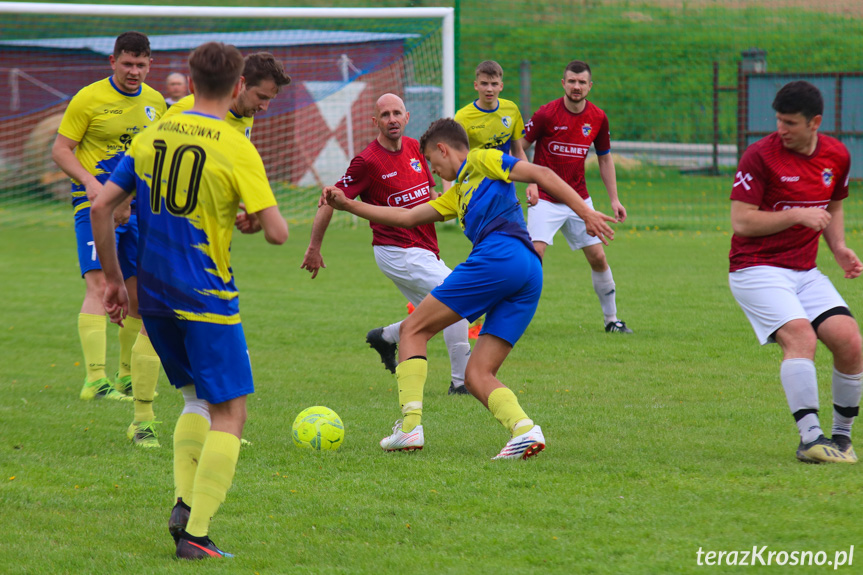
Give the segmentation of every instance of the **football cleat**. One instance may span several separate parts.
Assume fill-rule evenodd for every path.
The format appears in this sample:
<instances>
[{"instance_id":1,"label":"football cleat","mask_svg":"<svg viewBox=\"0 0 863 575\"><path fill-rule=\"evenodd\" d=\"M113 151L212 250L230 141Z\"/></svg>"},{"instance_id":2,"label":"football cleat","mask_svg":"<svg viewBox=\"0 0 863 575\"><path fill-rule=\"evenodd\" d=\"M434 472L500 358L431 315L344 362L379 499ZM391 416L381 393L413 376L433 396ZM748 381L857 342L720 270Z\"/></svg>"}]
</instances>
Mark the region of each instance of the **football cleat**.
<instances>
[{"instance_id":1,"label":"football cleat","mask_svg":"<svg viewBox=\"0 0 863 575\"><path fill-rule=\"evenodd\" d=\"M135 445L146 448L158 448L160 446L155 429L155 425L162 422L152 421L138 423L134 422L127 428L126 434L128 439L134 442Z\"/></svg>"},{"instance_id":2,"label":"football cleat","mask_svg":"<svg viewBox=\"0 0 863 575\"><path fill-rule=\"evenodd\" d=\"M609 333L625 333L630 334L634 332L626 326L625 322L619 320L614 322L609 322L605 327L605 331Z\"/></svg>"},{"instance_id":3,"label":"football cleat","mask_svg":"<svg viewBox=\"0 0 863 575\"><path fill-rule=\"evenodd\" d=\"M119 373L115 374L114 388L120 393L127 396L132 396L132 380L131 375L123 376L119 376Z\"/></svg>"},{"instance_id":4,"label":"football cleat","mask_svg":"<svg viewBox=\"0 0 863 575\"><path fill-rule=\"evenodd\" d=\"M833 443L839 448L840 452L848 458L851 463L856 463L858 459L854 450L850 437L845 435L834 434L832 438Z\"/></svg>"},{"instance_id":5,"label":"football cleat","mask_svg":"<svg viewBox=\"0 0 863 575\"><path fill-rule=\"evenodd\" d=\"M397 344L385 341L382 335L383 331L383 326L372 330L367 333L366 342L379 353L382 362L387 370L394 374L396 369L397 361L396 352L397 348Z\"/></svg>"},{"instance_id":6,"label":"football cleat","mask_svg":"<svg viewBox=\"0 0 863 575\"><path fill-rule=\"evenodd\" d=\"M80 393L80 399L85 400L92 400L96 398L103 398L124 401L133 401L132 397L124 395L116 390L107 378L102 378L94 382L85 382Z\"/></svg>"},{"instance_id":7,"label":"football cleat","mask_svg":"<svg viewBox=\"0 0 863 575\"><path fill-rule=\"evenodd\" d=\"M845 455L834 442L822 435L812 442L805 444L801 442L796 452L797 459L803 462L810 463L854 463L854 461Z\"/></svg>"},{"instance_id":8,"label":"football cleat","mask_svg":"<svg viewBox=\"0 0 863 575\"><path fill-rule=\"evenodd\" d=\"M456 387L452 381L448 391L448 395L471 395L469 391L463 383L461 386Z\"/></svg>"},{"instance_id":9,"label":"football cleat","mask_svg":"<svg viewBox=\"0 0 863 575\"><path fill-rule=\"evenodd\" d=\"M545 447L545 439L540 426L534 425L529 431L510 440L506 444L499 454L491 459L527 459L540 453Z\"/></svg>"},{"instance_id":10,"label":"football cleat","mask_svg":"<svg viewBox=\"0 0 863 575\"><path fill-rule=\"evenodd\" d=\"M423 449L424 443L424 434L422 425L417 426L411 432L404 432L401 430L402 420L397 420L393 428L393 433L380 441L380 445L384 451L410 451Z\"/></svg>"},{"instance_id":11,"label":"football cleat","mask_svg":"<svg viewBox=\"0 0 863 575\"><path fill-rule=\"evenodd\" d=\"M175 543L179 543L180 536L188 523L191 508L183 502L182 498L177 498L177 501L171 512L169 520L169 531L175 542Z\"/></svg>"},{"instance_id":12,"label":"football cleat","mask_svg":"<svg viewBox=\"0 0 863 575\"><path fill-rule=\"evenodd\" d=\"M219 558L230 558L235 557L231 554L220 550L212 541L208 536L200 537L193 537L189 535L181 529L176 548L176 557L182 559L187 559L192 560L196 559Z\"/></svg>"}]
</instances>

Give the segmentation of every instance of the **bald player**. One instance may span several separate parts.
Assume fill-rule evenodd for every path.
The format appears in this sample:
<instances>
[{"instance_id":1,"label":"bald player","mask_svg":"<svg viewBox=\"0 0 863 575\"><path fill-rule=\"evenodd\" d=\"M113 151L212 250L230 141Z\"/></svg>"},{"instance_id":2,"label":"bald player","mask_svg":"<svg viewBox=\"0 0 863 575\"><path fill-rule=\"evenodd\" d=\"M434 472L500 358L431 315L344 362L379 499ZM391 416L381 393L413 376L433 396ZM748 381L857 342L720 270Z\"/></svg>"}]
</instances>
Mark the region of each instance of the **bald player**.
<instances>
[{"instance_id":1,"label":"bald player","mask_svg":"<svg viewBox=\"0 0 863 575\"><path fill-rule=\"evenodd\" d=\"M335 184L349 198L360 197L363 202L373 205L412 208L424 204L437 196L433 189L435 183L417 141L404 135L410 117L401 98L393 94L384 94L377 100L372 121L380 135L352 160L344 176ZM378 267L415 307L452 272L440 258L434 224L425 224L408 230L370 222L373 235L373 249ZM464 372L470 353L468 338L468 322L463 319L442 330L451 362L451 380L449 395L469 394L464 385ZM316 214L309 244L301 267L309 271L313 280L321 268L325 267L321 252L323 238L332 216L333 208L323 204ZM371 330L367 335L367 343L379 353L386 368L395 374L397 347L401 322Z\"/></svg>"}]
</instances>

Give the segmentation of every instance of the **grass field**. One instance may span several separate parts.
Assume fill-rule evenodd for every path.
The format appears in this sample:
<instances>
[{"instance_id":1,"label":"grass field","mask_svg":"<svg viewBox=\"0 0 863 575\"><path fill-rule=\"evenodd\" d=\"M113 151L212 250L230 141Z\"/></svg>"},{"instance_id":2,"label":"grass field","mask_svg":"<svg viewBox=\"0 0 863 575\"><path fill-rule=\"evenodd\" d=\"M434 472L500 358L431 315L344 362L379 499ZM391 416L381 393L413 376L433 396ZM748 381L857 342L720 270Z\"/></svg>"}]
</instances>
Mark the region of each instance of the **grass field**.
<instances>
[{"instance_id":1,"label":"grass field","mask_svg":"<svg viewBox=\"0 0 863 575\"><path fill-rule=\"evenodd\" d=\"M230 562L193 566L177 563L165 524L172 504L171 437L182 399L162 378L155 407L161 426L162 449L142 452L124 440L132 407L114 402L81 402L77 397L84 371L75 326L83 288L78 276L70 225L0 229L0 289L4 302L0 319L0 572L5 573L261 573L355 574L422 573L697 573L697 550L744 550L767 545L771 551L825 551L829 557L863 541L857 510L863 490L859 466L805 466L794 459L797 436L778 381L778 348L760 349L726 285L728 235L720 231L621 231L608 252L618 286L620 314L637 333L628 337L605 335L586 263L561 244L547 251L545 291L534 322L499 373L547 435L548 449L529 462L490 462L508 437L491 416L472 398L447 396L448 364L441 340L432 340L425 412L426 449L412 455L382 453L377 444L398 416L395 382L363 340L366 330L401 318L405 303L374 266L367 227L331 229L323 253L328 266L314 282L299 267L310 229L296 226L286 247L267 246L260 237L236 237L234 264L258 391L250 400L246 436L253 444L242 451L234 486L212 525L213 539L238 556ZM347 427L346 445L334 454L304 452L291 445L290 424L298 411L313 404L325 404L340 413ZM453 226L439 232L444 259L453 266L466 256L469 244ZM854 309L860 309L863 283L842 280L828 254L822 253L821 263ZM828 356L822 348L817 358L822 406L830 406ZM115 330L109 327L109 368L116 364ZM824 572L826 565L799 572ZM829 407L821 422L829 427Z\"/></svg>"}]
</instances>

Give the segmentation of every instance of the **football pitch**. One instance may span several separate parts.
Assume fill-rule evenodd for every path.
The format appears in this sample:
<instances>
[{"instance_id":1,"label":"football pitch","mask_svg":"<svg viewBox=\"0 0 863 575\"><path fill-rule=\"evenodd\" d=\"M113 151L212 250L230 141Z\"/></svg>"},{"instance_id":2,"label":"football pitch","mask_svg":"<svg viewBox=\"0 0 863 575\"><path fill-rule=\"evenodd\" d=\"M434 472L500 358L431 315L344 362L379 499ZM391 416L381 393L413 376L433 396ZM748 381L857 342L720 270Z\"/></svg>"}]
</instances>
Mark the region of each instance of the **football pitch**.
<instances>
[{"instance_id":1,"label":"football pitch","mask_svg":"<svg viewBox=\"0 0 863 575\"><path fill-rule=\"evenodd\" d=\"M308 226L294 226L286 246L267 246L261 237L235 236L233 262L257 388L250 400L246 436L232 489L210 528L214 540L237 558L194 566L176 561L166 523L172 504L172 431L183 401L162 375L155 405L162 449L148 451L132 447L123 434L133 415L130 404L77 399L84 373L75 321L83 295L69 219L0 230L0 358L0 573L250 573L367 574L412 573L703 573L705 552L742 551L823 553L827 561L863 542L858 509L863 490L859 466L805 466L794 459L798 436L779 382L779 348L760 348L727 287L728 232L687 230L634 231L622 225L607 254L617 282L619 314L636 332L632 336L606 335L584 256L570 252L561 238L546 254L544 292L535 319L498 374L546 434L547 450L530 461L490 461L508 439L503 429L474 398L448 395L449 364L440 336L431 341L424 413L426 448L413 454L383 453L377 444L399 416L396 383L364 341L367 330L402 318L406 303L374 265L367 226L330 229L322 251L328 267L314 281L299 267L310 235ZM336 410L346 425L346 444L333 453L306 452L291 445L290 424L301 409L320 404ZM862 309L863 282L844 280L823 244L819 262L856 312ZM470 245L455 226L438 226L442 257L452 267L466 258ZM817 356L823 426L830 427L830 361L823 346ZM109 325L108 367L112 374L117 362L116 329ZM793 572L823 572L833 568L825 564ZM713 572L746 572L748 568L722 566ZM849 234L848 245L862 252L857 234Z\"/></svg>"}]
</instances>

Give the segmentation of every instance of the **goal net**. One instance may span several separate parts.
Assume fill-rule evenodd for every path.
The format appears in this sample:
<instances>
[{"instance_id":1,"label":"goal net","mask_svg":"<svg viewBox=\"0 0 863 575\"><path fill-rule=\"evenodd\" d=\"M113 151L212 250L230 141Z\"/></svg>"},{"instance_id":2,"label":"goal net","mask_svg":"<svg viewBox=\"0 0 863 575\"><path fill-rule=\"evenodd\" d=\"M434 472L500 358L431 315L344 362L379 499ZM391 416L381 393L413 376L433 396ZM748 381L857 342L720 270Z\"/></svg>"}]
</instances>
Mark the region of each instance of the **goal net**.
<instances>
[{"instance_id":1,"label":"goal net","mask_svg":"<svg viewBox=\"0 0 863 575\"><path fill-rule=\"evenodd\" d=\"M150 37L153 62L145 83L164 93L167 75L176 72L188 74L186 60L190 51L206 41L220 41L237 46L245 54L268 51L282 61L292 80L265 111L256 115L251 138L261 155L284 215L292 223L312 221L321 187L335 183L344 172L351 158L378 135L371 121L375 100L388 91L402 96L412 116L406 134L417 139L433 119L454 113L452 8L349 9L144 7L122 6L0 3L0 80L6 97L0 100L0 225L40 222L71 215L69 178L52 162L50 152L62 115L70 99L83 87L112 74L108 59L117 35L130 30L142 31Z\"/></svg>"}]
</instances>

